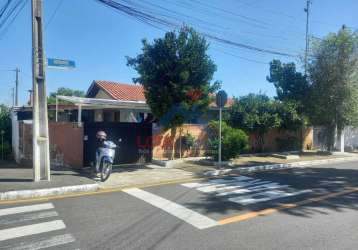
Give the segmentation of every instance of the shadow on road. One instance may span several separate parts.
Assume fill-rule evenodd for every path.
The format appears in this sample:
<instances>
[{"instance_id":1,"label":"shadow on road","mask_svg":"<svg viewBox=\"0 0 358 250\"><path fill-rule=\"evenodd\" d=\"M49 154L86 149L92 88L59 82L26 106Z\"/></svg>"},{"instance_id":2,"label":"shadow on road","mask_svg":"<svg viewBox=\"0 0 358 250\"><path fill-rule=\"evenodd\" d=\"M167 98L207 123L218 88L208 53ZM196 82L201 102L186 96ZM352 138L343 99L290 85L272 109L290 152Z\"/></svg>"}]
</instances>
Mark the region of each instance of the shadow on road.
<instances>
[{"instance_id":1,"label":"shadow on road","mask_svg":"<svg viewBox=\"0 0 358 250\"><path fill-rule=\"evenodd\" d=\"M256 179L277 183L280 185L289 185L288 190L293 192L304 190L312 190L312 192L295 196L273 200L265 202L261 202L244 206L227 200L231 197L238 197L239 194L230 195L218 197L216 193L201 193L200 198L193 202L186 202L184 205L192 209L197 209L209 213L219 214L223 216L228 216L234 213L241 213L255 211L259 211L268 208L278 207L284 204L291 204L316 197L324 196L329 194L338 193L351 188L358 188L358 169L351 168L355 163L350 163L345 166L337 168L332 166L328 167L295 168L286 170L278 171L265 172L247 175ZM339 212L348 209L358 210L358 189L356 192L340 195L317 202L313 202L288 209L279 210L280 212L296 216L308 217L312 216L316 213L325 214L330 210Z\"/></svg>"}]
</instances>

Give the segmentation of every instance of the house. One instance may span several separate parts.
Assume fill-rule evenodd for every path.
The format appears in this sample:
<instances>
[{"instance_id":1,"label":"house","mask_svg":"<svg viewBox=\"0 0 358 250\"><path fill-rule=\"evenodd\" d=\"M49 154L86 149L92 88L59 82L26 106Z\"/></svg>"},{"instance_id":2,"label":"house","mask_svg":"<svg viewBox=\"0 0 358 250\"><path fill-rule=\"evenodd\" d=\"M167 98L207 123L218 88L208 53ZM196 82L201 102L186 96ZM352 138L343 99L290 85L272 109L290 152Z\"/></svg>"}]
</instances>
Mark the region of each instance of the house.
<instances>
[{"instance_id":1,"label":"house","mask_svg":"<svg viewBox=\"0 0 358 250\"><path fill-rule=\"evenodd\" d=\"M90 86L86 94L86 98L105 99L124 101L129 102L146 104L144 93L143 87L141 85L127 84L119 83L110 81L94 80ZM130 109L99 109L94 111L94 122L140 122L146 119L150 113L150 108L146 105L141 109L136 108Z\"/></svg>"},{"instance_id":2,"label":"house","mask_svg":"<svg viewBox=\"0 0 358 250\"><path fill-rule=\"evenodd\" d=\"M209 106L208 111L194 117L190 116L186 123L173 134L171 130L164 130L154 118L146 101L143 87L140 85L119 83L110 81L94 80L89 87L85 98L81 97L57 96L56 103L49 105L49 127L51 162L60 165L81 167L89 165L95 154L95 135L98 130L105 130L110 140L114 141L118 146L115 163L149 162L152 158L165 159L171 156L173 143L175 145L177 157L202 156L206 153L208 140L206 130L209 121L218 119L218 108L214 101ZM32 149L32 106L13 108L13 144L15 155L15 159L19 162L24 160L31 163ZM302 133L289 134L284 131L269 131L265 137L265 148L271 151L277 150L277 138L284 138L288 136L301 137L306 144L312 144L312 134L309 130ZM190 149L182 147L181 138L188 134L195 138L195 143ZM257 140L254 134L250 135L250 144L253 149ZM225 108L232 106L233 100L229 98Z\"/></svg>"}]
</instances>

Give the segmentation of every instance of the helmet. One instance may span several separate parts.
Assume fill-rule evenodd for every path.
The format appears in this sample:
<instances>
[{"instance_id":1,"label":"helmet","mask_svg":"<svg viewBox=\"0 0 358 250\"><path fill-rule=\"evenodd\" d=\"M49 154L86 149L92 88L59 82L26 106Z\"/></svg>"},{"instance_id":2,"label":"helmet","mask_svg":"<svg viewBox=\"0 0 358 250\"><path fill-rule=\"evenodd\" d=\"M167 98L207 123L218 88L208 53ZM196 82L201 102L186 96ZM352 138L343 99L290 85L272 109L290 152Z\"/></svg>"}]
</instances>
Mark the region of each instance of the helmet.
<instances>
[{"instance_id":1,"label":"helmet","mask_svg":"<svg viewBox=\"0 0 358 250\"><path fill-rule=\"evenodd\" d=\"M98 131L96 135L96 138L99 139L106 140L107 136L107 134L103 131Z\"/></svg>"}]
</instances>

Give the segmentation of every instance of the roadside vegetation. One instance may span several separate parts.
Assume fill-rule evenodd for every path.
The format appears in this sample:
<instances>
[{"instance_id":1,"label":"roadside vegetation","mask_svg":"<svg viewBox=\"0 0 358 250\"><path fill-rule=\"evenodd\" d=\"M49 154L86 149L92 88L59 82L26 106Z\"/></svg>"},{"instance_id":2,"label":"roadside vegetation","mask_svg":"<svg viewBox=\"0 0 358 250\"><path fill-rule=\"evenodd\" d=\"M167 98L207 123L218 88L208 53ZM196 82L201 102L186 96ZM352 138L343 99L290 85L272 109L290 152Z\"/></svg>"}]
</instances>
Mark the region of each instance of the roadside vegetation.
<instances>
[{"instance_id":1,"label":"roadside vegetation","mask_svg":"<svg viewBox=\"0 0 358 250\"><path fill-rule=\"evenodd\" d=\"M12 153L11 144L12 133L11 126L11 122L10 109L7 105L1 104L0 107L0 154L1 160L5 160L11 158L11 151Z\"/></svg>"}]
</instances>

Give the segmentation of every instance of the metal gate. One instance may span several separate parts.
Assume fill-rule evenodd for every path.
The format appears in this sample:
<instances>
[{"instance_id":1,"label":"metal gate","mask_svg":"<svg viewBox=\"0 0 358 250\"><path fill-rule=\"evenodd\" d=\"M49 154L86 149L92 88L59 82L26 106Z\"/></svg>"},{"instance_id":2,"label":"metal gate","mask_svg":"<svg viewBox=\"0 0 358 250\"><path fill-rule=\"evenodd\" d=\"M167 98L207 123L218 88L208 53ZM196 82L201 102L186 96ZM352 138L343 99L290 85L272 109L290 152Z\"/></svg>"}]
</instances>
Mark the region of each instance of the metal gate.
<instances>
[{"instance_id":1,"label":"metal gate","mask_svg":"<svg viewBox=\"0 0 358 250\"><path fill-rule=\"evenodd\" d=\"M152 123L129 123L107 122L84 122L84 163L87 167L95 159L96 143L96 135L97 131L102 130L107 133L107 139L113 141L117 146L114 164L135 163L140 162L147 162L151 161L152 155Z\"/></svg>"}]
</instances>

